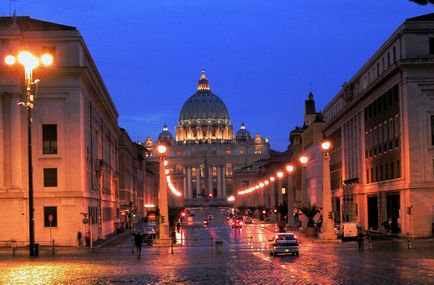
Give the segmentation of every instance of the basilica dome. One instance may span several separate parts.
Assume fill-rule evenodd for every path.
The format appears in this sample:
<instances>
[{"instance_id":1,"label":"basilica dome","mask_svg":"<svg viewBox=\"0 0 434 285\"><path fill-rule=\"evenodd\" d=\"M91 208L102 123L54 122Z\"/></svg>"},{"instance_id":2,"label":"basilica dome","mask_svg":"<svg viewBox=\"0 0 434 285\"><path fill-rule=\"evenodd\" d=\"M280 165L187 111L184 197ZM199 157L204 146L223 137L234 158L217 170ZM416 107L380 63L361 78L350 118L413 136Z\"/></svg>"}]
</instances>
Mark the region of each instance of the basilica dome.
<instances>
[{"instance_id":1,"label":"basilica dome","mask_svg":"<svg viewBox=\"0 0 434 285\"><path fill-rule=\"evenodd\" d=\"M230 119L227 107L221 99L210 91L208 79L206 78L204 70L203 71L198 83L197 92L186 100L181 110L179 117L179 124L229 124Z\"/></svg>"}]
</instances>

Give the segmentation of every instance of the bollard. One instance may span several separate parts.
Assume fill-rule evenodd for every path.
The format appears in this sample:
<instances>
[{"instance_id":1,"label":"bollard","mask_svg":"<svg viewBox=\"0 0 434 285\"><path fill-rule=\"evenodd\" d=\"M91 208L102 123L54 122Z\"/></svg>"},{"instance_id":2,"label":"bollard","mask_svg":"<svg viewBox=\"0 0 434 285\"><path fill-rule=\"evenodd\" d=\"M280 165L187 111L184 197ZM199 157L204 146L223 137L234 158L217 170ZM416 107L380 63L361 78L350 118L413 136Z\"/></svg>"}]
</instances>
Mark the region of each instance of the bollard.
<instances>
[{"instance_id":1,"label":"bollard","mask_svg":"<svg viewBox=\"0 0 434 285\"><path fill-rule=\"evenodd\" d=\"M250 242L253 243L253 236L250 236Z\"/></svg>"},{"instance_id":2,"label":"bollard","mask_svg":"<svg viewBox=\"0 0 434 285\"><path fill-rule=\"evenodd\" d=\"M171 240L171 254L174 254L173 244L174 244L173 240Z\"/></svg>"},{"instance_id":3,"label":"bollard","mask_svg":"<svg viewBox=\"0 0 434 285\"><path fill-rule=\"evenodd\" d=\"M410 236L408 232L407 233L407 239L408 245L408 249L411 249L412 247Z\"/></svg>"},{"instance_id":4,"label":"bollard","mask_svg":"<svg viewBox=\"0 0 434 285\"><path fill-rule=\"evenodd\" d=\"M17 253L17 242L13 240L12 243L12 256L15 256Z\"/></svg>"},{"instance_id":5,"label":"bollard","mask_svg":"<svg viewBox=\"0 0 434 285\"><path fill-rule=\"evenodd\" d=\"M52 243L52 254L54 257L55 253L55 241L53 238Z\"/></svg>"},{"instance_id":6,"label":"bollard","mask_svg":"<svg viewBox=\"0 0 434 285\"><path fill-rule=\"evenodd\" d=\"M368 248L371 252L373 248L372 245L371 237L368 233Z\"/></svg>"}]
</instances>

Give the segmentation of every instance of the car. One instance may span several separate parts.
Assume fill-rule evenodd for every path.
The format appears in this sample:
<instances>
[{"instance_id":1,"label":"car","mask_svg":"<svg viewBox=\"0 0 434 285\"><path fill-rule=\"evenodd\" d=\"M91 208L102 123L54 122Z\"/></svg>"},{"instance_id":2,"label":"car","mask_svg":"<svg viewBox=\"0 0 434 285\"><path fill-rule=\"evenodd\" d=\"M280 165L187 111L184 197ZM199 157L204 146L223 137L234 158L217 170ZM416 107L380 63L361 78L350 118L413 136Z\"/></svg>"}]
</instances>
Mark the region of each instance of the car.
<instances>
[{"instance_id":1,"label":"car","mask_svg":"<svg viewBox=\"0 0 434 285\"><path fill-rule=\"evenodd\" d=\"M244 219L246 225L247 224L252 224L253 222L252 218L248 217L247 217Z\"/></svg>"},{"instance_id":2,"label":"car","mask_svg":"<svg viewBox=\"0 0 434 285\"><path fill-rule=\"evenodd\" d=\"M275 256L278 254L290 254L299 255L299 240L298 236L294 233L276 233L273 239L269 240L270 242L270 254L271 256Z\"/></svg>"},{"instance_id":3,"label":"car","mask_svg":"<svg viewBox=\"0 0 434 285\"><path fill-rule=\"evenodd\" d=\"M344 222L346 223L339 224L336 229L335 231L337 235L337 237L341 239L341 240L352 239L356 239L358 234L358 228L356 223L352 222Z\"/></svg>"},{"instance_id":4,"label":"car","mask_svg":"<svg viewBox=\"0 0 434 285\"><path fill-rule=\"evenodd\" d=\"M232 221L232 229L241 228L242 228L243 222L243 220L241 219L236 219Z\"/></svg>"},{"instance_id":5,"label":"car","mask_svg":"<svg viewBox=\"0 0 434 285\"><path fill-rule=\"evenodd\" d=\"M157 231L155 227L153 226L149 226L149 225L145 227L144 232L145 235L149 235L152 239L155 239L157 234Z\"/></svg>"},{"instance_id":6,"label":"car","mask_svg":"<svg viewBox=\"0 0 434 285\"><path fill-rule=\"evenodd\" d=\"M208 226L208 221L206 218L203 222L204 225L207 226Z\"/></svg>"},{"instance_id":7,"label":"car","mask_svg":"<svg viewBox=\"0 0 434 285\"><path fill-rule=\"evenodd\" d=\"M213 215L208 215L207 217L208 221L213 221L214 218Z\"/></svg>"}]
</instances>

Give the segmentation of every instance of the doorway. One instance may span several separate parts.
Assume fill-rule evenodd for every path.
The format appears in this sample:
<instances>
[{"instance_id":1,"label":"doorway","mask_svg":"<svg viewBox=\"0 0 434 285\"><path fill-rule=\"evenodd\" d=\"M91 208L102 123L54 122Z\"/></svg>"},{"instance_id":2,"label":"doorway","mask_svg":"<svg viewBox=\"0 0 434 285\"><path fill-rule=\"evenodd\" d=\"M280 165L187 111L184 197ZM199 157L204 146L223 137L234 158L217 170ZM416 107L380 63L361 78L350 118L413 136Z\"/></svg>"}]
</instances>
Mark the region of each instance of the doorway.
<instances>
[{"instance_id":1,"label":"doorway","mask_svg":"<svg viewBox=\"0 0 434 285\"><path fill-rule=\"evenodd\" d=\"M368 228L377 230L378 228L378 200L377 196L368 196Z\"/></svg>"}]
</instances>

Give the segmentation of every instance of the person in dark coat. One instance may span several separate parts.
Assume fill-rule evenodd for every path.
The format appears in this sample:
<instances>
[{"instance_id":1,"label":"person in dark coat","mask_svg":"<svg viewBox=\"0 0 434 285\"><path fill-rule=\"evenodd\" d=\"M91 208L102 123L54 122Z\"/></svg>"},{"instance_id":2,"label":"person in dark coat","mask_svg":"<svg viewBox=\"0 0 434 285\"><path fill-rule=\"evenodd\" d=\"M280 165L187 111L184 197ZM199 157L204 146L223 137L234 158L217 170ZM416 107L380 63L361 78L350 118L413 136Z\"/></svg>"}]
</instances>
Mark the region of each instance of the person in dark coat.
<instances>
[{"instance_id":1,"label":"person in dark coat","mask_svg":"<svg viewBox=\"0 0 434 285\"><path fill-rule=\"evenodd\" d=\"M358 243L358 248L359 252L363 252L364 250L364 235L363 230L359 230L358 233L357 239Z\"/></svg>"},{"instance_id":2,"label":"person in dark coat","mask_svg":"<svg viewBox=\"0 0 434 285\"><path fill-rule=\"evenodd\" d=\"M144 235L143 231L138 231L134 236L134 242L136 247L138 258L139 259L141 258L142 242L143 244Z\"/></svg>"},{"instance_id":3,"label":"person in dark coat","mask_svg":"<svg viewBox=\"0 0 434 285\"><path fill-rule=\"evenodd\" d=\"M77 234L77 235L78 244L81 248L83 244L82 243L82 234L80 230Z\"/></svg>"}]
</instances>

